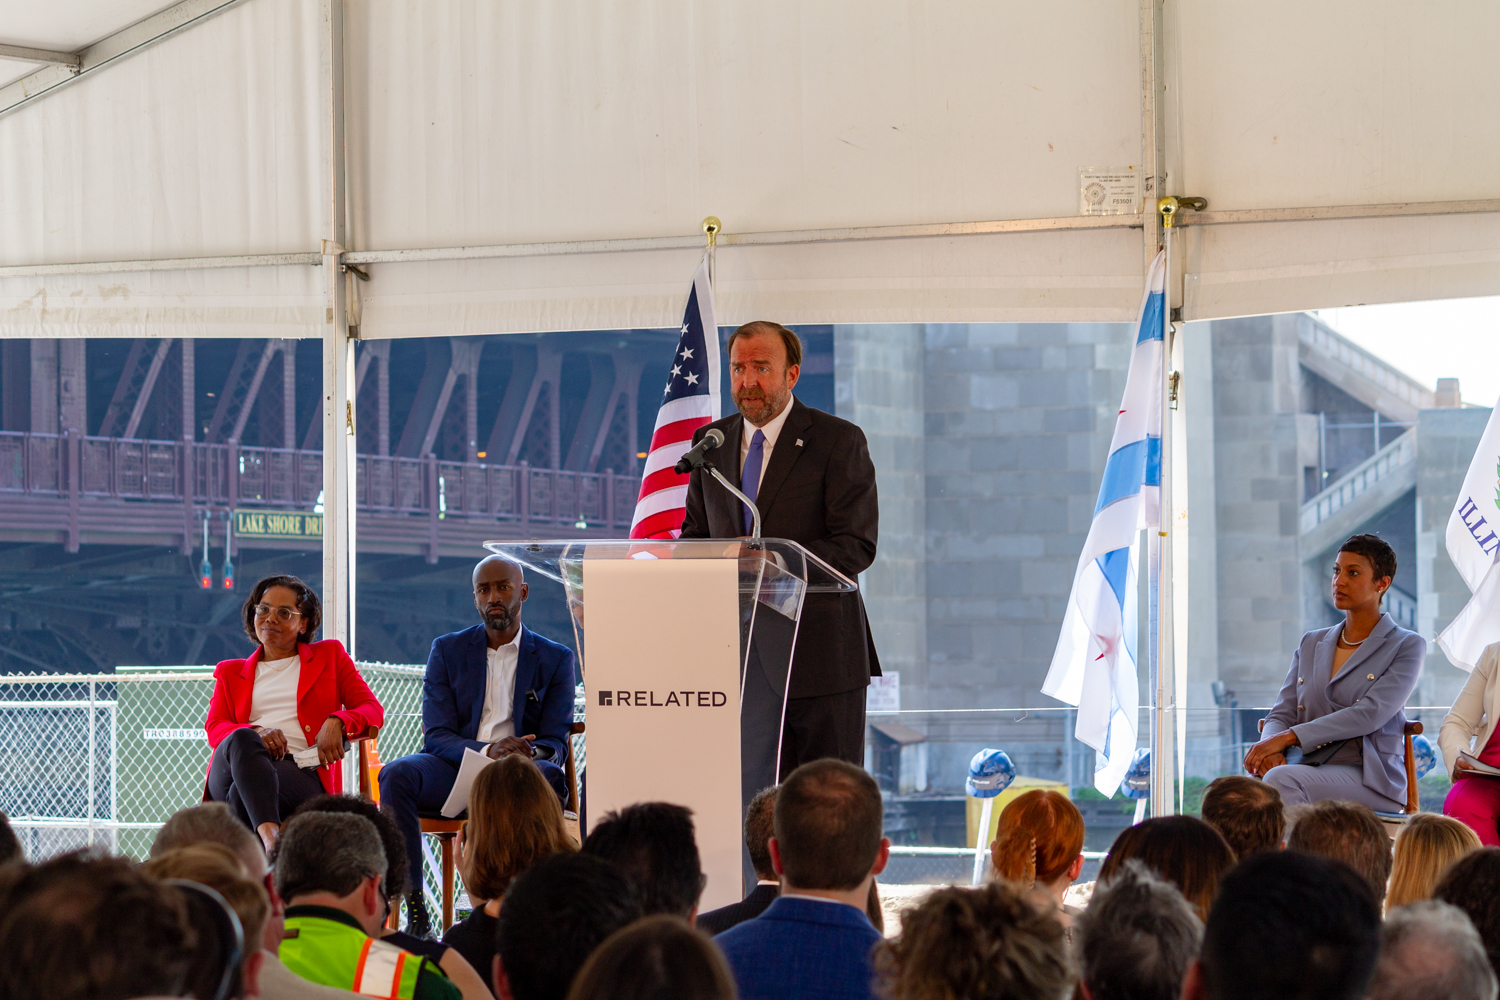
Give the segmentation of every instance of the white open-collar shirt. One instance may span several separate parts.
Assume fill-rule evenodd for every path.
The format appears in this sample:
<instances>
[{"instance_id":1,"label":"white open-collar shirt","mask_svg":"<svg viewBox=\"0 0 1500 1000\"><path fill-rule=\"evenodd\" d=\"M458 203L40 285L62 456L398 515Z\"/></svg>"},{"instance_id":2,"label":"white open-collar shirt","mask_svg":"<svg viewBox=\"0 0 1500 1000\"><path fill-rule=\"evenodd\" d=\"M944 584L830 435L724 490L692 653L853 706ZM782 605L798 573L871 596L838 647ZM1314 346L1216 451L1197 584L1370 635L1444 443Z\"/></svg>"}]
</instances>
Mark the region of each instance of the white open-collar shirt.
<instances>
[{"instance_id":1,"label":"white open-collar shirt","mask_svg":"<svg viewBox=\"0 0 1500 1000\"><path fill-rule=\"evenodd\" d=\"M477 737L480 742L491 743L503 738L516 735L513 714L516 676L522 630L518 629L512 641L495 649L487 649L487 675L484 700Z\"/></svg>"}]
</instances>

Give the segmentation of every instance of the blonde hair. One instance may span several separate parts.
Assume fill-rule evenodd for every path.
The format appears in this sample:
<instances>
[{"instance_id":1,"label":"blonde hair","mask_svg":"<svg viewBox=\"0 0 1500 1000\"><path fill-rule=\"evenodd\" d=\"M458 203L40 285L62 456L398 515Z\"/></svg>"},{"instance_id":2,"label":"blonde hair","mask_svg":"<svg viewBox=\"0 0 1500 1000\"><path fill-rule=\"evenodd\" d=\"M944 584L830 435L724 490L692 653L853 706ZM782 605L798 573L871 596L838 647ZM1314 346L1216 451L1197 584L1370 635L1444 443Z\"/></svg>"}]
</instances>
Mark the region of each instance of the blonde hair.
<instances>
[{"instance_id":1,"label":"blonde hair","mask_svg":"<svg viewBox=\"0 0 1500 1000\"><path fill-rule=\"evenodd\" d=\"M461 874L472 899L489 901L502 897L513 878L545 857L575 850L567 833L558 796L530 759L511 754L483 767L470 790Z\"/></svg>"},{"instance_id":2,"label":"blonde hair","mask_svg":"<svg viewBox=\"0 0 1500 1000\"><path fill-rule=\"evenodd\" d=\"M1432 898L1434 890L1445 869L1455 861L1472 852L1480 849L1482 845L1476 833L1464 823L1446 816L1429 813L1418 813L1406 821L1395 839L1393 861L1386 901L1387 912L1409 903Z\"/></svg>"},{"instance_id":3,"label":"blonde hair","mask_svg":"<svg viewBox=\"0 0 1500 1000\"><path fill-rule=\"evenodd\" d=\"M160 852L139 867L143 873L155 879L179 878L195 882L217 891L239 918L243 933L245 959L257 951L271 911L269 896L264 886L250 879L243 861L228 848L216 842L200 842Z\"/></svg>"},{"instance_id":4,"label":"blonde hair","mask_svg":"<svg viewBox=\"0 0 1500 1000\"><path fill-rule=\"evenodd\" d=\"M992 860L996 873L1002 878L1029 888L1035 883L1050 884L1065 874L1082 852L1085 835L1084 819L1077 808L1065 795L1050 789L1037 789L1020 794L1004 808L998 821L996 839L991 847Z\"/></svg>"}]
</instances>

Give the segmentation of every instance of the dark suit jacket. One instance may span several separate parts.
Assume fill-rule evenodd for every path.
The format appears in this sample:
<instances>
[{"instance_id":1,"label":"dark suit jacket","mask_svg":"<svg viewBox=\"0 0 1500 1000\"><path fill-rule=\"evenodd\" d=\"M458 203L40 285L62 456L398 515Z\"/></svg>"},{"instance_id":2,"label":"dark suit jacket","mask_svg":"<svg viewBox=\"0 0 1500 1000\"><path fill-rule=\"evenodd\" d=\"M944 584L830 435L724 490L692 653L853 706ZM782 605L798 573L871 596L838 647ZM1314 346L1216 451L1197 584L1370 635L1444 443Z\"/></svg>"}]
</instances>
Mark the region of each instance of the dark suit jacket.
<instances>
[{"instance_id":1,"label":"dark suit jacket","mask_svg":"<svg viewBox=\"0 0 1500 1000\"><path fill-rule=\"evenodd\" d=\"M441 757L455 767L460 767L465 747L482 753L485 745L477 740L487 681L487 645L483 624L438 637L432 644L423 685L422 710L424 731L423 752ZM574 710L575 684L574 655L569 648L538 635L522 625L516 672L513 711L516 736L536 734L535 745L550 748L553 761L563 762Z\"/></svg>"},{"instance_id":2,"label":"dark suit jacket","mask_svg":"<svg viewBox=\"0 0 1500 1000\"><path fill-rule=\"evenodd\" d=\"M741 923L713 939L730 965L740 1000L774 1000L815 997L825 1000L864 1000L873 996L871 951L882 938L863 911L842 903L781 896L760 917Z\"/></svg>"},{"instance_id":3,"label":"dark suit jacket","mask_svg":"<svg viewBox=\"0 0 1500 1000\"><path fill-rule=\"evenodd\" d=\"M875 473L864 434L858 426L794 399L758 488L757 503L762 515L762 537L789 539L798 543L852 579L869 567L875 559L879 517ZM861 595L808 594L805 601L794 654L789 695L794 698L830 695L865 687L880 670ZM732 538L744 535L742 504L702 469L691 473L681 538ZM712 426L724 432L725 443L704 456L730 480L738 483L743 419L737 412L696 431L694 443Z\"/></svg>"},{"instance_id":4,"label":"dark suit jacket","mask_svg":"<svg viewBox=\"0 0 1500 1000\"><path fill-rule=\"evenodd\" d=\"M760 916L779 895L779 887L775 885L757 885L744 900L701 914L697 918L697 927L710 935L717 935L740 923Z\"/></svg>"}]
</instances>

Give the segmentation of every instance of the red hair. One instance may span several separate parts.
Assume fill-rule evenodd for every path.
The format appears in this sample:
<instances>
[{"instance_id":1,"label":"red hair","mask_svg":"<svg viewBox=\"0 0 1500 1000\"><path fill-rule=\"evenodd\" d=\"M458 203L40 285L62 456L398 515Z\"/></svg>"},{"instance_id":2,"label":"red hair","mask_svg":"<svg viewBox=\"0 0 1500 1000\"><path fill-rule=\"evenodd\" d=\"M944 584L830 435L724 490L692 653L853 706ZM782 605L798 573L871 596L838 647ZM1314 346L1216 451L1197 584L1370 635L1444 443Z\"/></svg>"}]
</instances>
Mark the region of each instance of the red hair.
<instances>
[{"instance_id":1,"label":"red hair","mask_svg":"<svg viewBox=\"0 0 1500 1000\"><path fill-rule=\"evenodd\" d=\"M991 849L993 863L1000 878L1028 885L1035 882L1050 883L1063 876L1082 852L1085 834L1084 820L1076 806L1065 795L1050 789L1036 789L1022 794L1006 805L999 819L996 839Z\"/></svg>"}]
</instances>

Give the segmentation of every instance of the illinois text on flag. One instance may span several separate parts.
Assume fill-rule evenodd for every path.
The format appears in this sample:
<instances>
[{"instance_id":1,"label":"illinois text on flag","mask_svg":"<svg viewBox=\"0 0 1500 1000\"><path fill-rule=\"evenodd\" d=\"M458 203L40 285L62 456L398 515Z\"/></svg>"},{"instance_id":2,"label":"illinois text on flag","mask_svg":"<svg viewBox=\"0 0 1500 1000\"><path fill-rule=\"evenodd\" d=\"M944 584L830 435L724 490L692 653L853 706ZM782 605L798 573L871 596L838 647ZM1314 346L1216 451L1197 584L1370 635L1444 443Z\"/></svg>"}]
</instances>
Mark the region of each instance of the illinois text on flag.
<instances>
[{"instance_id":1,"label":"illinois text on flag","mask_svg":"<svg viewBox=\"0 0 1500 1000\"><path fill-rule=\"evenodd\" d=\"M1109 796L1117 790L1136 750L1138 699L1136 655L1137 625L1137 538L1143 527L1160 525L1163 350L1164 253L1158 253L1149 271L1125 388L1090 530L1080 557L1055 654L1041 691L1078 708L1076 738L1096 750L1095 788Z\"/></svg>"},{"instance_id":2,"label":"illinois text on flag","mask_svg":"<svg viewBox=\"0 0 1500 1000\"><path fill-rule=\"evenodd\" d=\"M673 466L689 448L694 431L720 417L720 349L708 263L706 256L694 277L680 329L680 336L667 376L644 469L644 475L630 531L630 538L678 538L684 517L689 475L675 473Z\"/></svg>"},{"instance_id":3,"label":"illinois text on flag","mask_svg":"<svg viewBox=\"0 0 1500 1000\"><path fill-rule=\"evenodd\" d=\"M1496 568L1500 552L1500 403L1496 404L1474 455L1446 529L1446 551L1474 595L1437 639L1438 644L1453 665L1471 671L1486 646L1500 641L1500 572Z\"/></svg>"}]
</instances>

